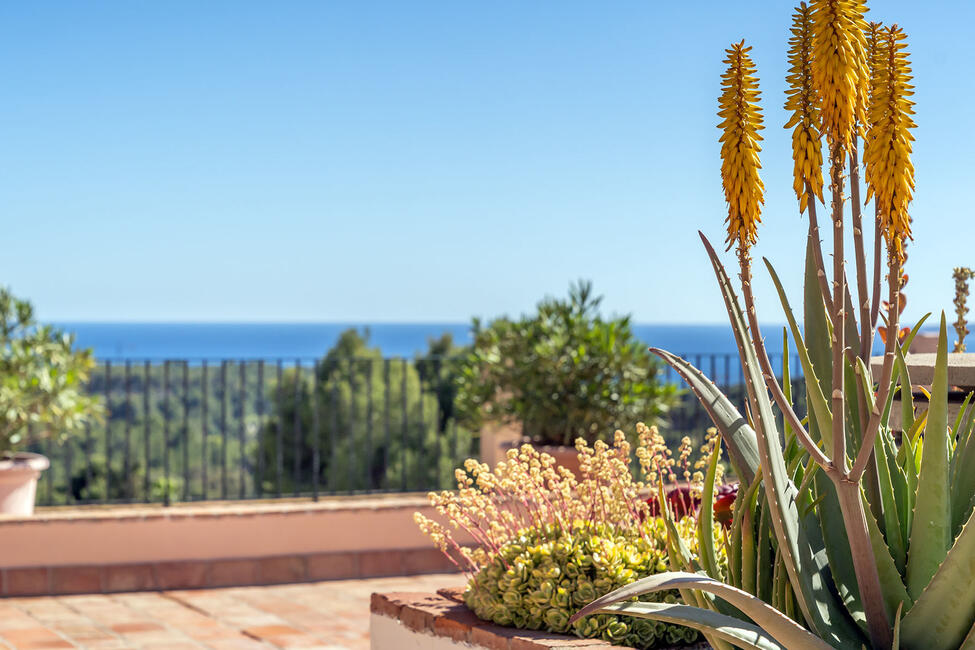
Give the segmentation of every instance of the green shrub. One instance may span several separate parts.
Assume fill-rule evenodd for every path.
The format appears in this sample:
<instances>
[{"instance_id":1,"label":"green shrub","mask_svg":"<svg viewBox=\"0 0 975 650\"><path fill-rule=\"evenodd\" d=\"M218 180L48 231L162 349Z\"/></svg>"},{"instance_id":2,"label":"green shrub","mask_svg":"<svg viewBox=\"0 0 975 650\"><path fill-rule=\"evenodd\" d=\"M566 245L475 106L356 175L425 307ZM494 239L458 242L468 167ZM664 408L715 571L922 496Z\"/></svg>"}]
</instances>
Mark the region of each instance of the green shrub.
<instances>
[{"instance_id":1,"label":"green shrub","mask_svg":"<svg viewBox=\"0 0 975 650\"><path fill-rule=\"evenodd\" d=\"M500 318L483 327L475 318L473 347L461 365L458 381L457 412L473 428L487 421L520 420L525 435L536 443L566 445L581 437L590 442L618 429L632 429L637 422L658 423L676 401L677 388L658 379L660 364L634 336L628 316L605 319L599 314L600 297L593 296L591 283L580 282L570 288L568 300L546 298L538 304L537 313L515 320Z\"/></svg>"},{"instance_id":2,"label":"green shrub","mask_svg":"<svg viewBox=\"0 0 975 650\"><path fill-rule=\"evenodd\" d=\"M86 394L84 388L94 364L90 350L74 350L74 337L52 327L36 323L31 303L15 298L7 289L0 288L0 455L14 451L38 439L50 437L59 440L82 429L85 423L101 416L101 401Z\"/></svg>"}]
</instances>

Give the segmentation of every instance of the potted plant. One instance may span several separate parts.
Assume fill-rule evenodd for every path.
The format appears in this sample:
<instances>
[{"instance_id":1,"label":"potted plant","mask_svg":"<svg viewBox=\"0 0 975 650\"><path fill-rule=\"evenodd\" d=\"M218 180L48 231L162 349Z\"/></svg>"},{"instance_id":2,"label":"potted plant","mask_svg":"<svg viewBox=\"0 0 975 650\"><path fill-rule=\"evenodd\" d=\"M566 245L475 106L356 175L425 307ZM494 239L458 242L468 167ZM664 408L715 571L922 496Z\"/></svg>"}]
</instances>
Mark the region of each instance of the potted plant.
<instances>
[{"instance_id":1,"label":"potted plant","mask_svg":"<svg viewBox=\"0 0 975 650\"><path fill-rule=\"evenodd\" d=\"M94 364L90 350L75 350L73 337L50 326L36 324L31 303L16 298L6 289L0 289L0 514L28 515L33 512L37 480L41 472L49 467L49 460L45 456L28 450L42 439L51 438L59 441L76 431L91 419L101 416L102 409L99 401L85 393L84 388Z\"/></svg>"},{"instance_id":2,"label":"potted plant","mask_svg":"<svg viewBox=\"0 0 975 650\"><path fill-rule=\"evenodd\" d=\"M536 313L515 320L503 316L482 327L480 320L474 320L474 342L458 372L457 415L474 428L482 429L482 459L491 464L504 455L504 449L492 452L492 444L511 448L527 440L570 469L577 470L577 455L572 443L580 437L591 443L620 429L631 429L638 421L651 425L659 421L676 401L677 387L658 380L659 364L632 332L629 316L604 319L599 312L601 297L594 295L591 283L582 281L571 287L567 299L546 298L538 304ZM491 432L513 430L517 431L495 443L488 439Z\"/></svg>"}]
</instances>

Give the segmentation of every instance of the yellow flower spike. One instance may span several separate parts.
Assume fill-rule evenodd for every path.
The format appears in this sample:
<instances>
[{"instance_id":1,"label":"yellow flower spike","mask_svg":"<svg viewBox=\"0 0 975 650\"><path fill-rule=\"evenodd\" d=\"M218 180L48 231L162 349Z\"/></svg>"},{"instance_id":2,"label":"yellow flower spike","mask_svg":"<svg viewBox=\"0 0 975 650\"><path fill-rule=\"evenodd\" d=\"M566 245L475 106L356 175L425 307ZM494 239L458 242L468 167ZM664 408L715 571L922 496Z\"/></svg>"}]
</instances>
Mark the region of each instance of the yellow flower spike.
<instances>
[{"instance_id":1,"label":"yellow flower spike","mask_svg":"<svg viewBox=\"0 0 975 650\"><path fill-rule=\"evenodd\" d=\"M811 15L813 23L812 48L812 63L813 83L821 102L822 130L830 144L839 144L842 151L849 151L858 122L862 126L866 121L866 85L869 78L866 59L866 42L864 31L867 26L863 16L866 10L863 0L811 0Z\"/></svg>"},{"instance_id":2,"label":"yellow flower spike","mask_svg":"<svg viewBox=\"0 0 975 650\"><path fill-rule=\"evenodd\" d=\"M761 150L759 130L763 129L761 111L757 103L759 96L758 81L755 75L756 67L747 53L752 49L741 42L726 50L727 70L722 76L718 115L722 120L717 127L723 131L721 138L722 182L728 207L727 225L728 229L727 242L729 249L736 241L744 252L757 241L757 226L760 221L761 207L764 202L764 185L759 176L761 166L758 154Z\"/></svg>"},{"instance_id":3,"label":"yellow flower spike","mask_svg":"<svg viewBox=\"0 0 975 650\"><path fill-rule=\"evenodd\" d=\"M903 264L905 257L904 243L911 238L911 219L907 210L915 189L914 169L911 159L913 136L910 132L916 125L912 118L914 102L910 98L913 94L911 69L903 30L894 25L883 30L878 44L877 57L878 68L873 79L869 115L870 131L865 158L868 195L875 198L882 230L891 260Z\"/></svg>"},{"instance_id":4,"label":"yellow flower spike","mask_svg":"<svg viewBox=\"0 0 975 650\"><path fill-rule=\"evenodd\" d=\"M805 211L809 200L807 186L821 202L823 187L819 97L813 85L812 72L812 51L813 23L811 10L804 1L795 9L788 59L790 66L788 75L785 108L791 115L784 128L793 128L792 139L794 166L794 187L800 206L800 213Z\"/></svg>"},{"instance_id":5,"label":"yellow flower spike","mask_svg":"<svg viewBox=\"0 0 975 650\"><path fill-rule=\"evenodd\" d=\"M870 115L870 107L876 102L875 91L875 84L881 71L886 69L886 63L884 59L884 31L882 23L876 22L870 22L865 32L866 50L869 75L868 92L868 109L865 138L864 163L866 156L866 152L870 147L870 142L877 137ZM874 181L872 175L876 168L872 166L865 166L864 177L868 187L864 204L872 198Z\"/></svg>"}]
</instances>

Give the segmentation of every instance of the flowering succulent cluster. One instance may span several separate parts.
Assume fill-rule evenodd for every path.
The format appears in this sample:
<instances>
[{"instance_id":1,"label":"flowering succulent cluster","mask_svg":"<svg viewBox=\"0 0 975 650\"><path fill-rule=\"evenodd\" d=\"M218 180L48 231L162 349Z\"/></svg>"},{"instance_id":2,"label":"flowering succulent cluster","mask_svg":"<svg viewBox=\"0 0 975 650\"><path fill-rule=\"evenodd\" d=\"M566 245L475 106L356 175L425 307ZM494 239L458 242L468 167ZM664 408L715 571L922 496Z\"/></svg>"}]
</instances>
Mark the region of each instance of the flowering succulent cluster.
<instances>
[{"instance_id":1,"label":"flowering succulent cluster","mask_svg":"<svg viewBox=\"0 0 975 650\"><path fill-rule=\"evenodd\" d=\"M458 490L430 494L431 503L448 522L446 527L417 512L415 519L421 529L470 579L465 597L470 608L480 617L504 625L564 632L640 647L680 643L696 639L696 633L665 624L604 615L585 618L569 627L568 620L582 605L633 580L667 570L669 561L666 524L657 514L661 503L658 492L674 493L677 483L690 504L700 504L703 478L701 460L694 464L691 440L684 437L675 457L656 428L641 424L637 426L638 443L634 451L621 430L616 432L612 446L599 440L591 447L581 438L575 442L580 463L579 476L556 464L552 457L527 445L512 451L494 468L470 459L456 473ZM689 550L696 553L695 521L696 505L677 511L671 502L671 510L685 516L675 523ZM725 556L722 530L716 529L714 543L723 564ZM709 455L717 441L716 430L710 430L702 452ZM453 533L463 534L474 541L473 546L458 543ZM654 602L672 602L674 595L667 595ZM638 466L642 481L635 478L633 468Z\"/></svg>"},{"instance_id":2,"label":"flowering succulent cluster","mask_svg":"<svg viewBox=\"0 0 975 650\"><path fill-rule=\"evenodd\" d=\"M680 645L697 641L698 633L688 628L649 620L603 614L586 617L570 625L569 618L581 607L596 598L638 579L667 570L666 533L662 519L651 519L642 527L646 533L640 536L620 532L612 525L583 523L568 533L551 526L544 529L529 529L524 535L504 545L498 555L473 578L465 595L466 604L481 618L501 624L527 629L544 629L560 633L573 633L584 638L598 638L615 644L640 648ZM644 597L649 602L677 603L677 592L666 592ZM677 523L687 540L693 540L693 519L686 518Z\"/></svg>"},{"instance_id":3,"label":"flowering succulent cluster","mask_svg":"<svg viewBox=\"0 0 975 650\"><path fill-rule=\"evenodd\" d=\"M645 495L655 494L660 481L676 481L678 471L683 471L686 481L700 476L690 473L690 441L686 438L678 459L674 459L657 429L640 423L637 427L639 443L635 453L646 481L636 481L631 470L631 446L622 431L616 431L613 446L598 440L591 447L581 438L575 442L580 465L578 479L571 471L556 465L554 458L528 444L508 451L506 459L493 468L470 458L456 471L458 490L429 494L431 503L450 524L449 529L417 512L415 519L421 529L459 568L473 574L499 554L503 545L520 537L525 530L553 528L571 532L580 522L603 524L638 535L640 523L652 515ZM474 539L475 547L459 545L451 534L451 529Z\"/></svg>"}]
</instances>

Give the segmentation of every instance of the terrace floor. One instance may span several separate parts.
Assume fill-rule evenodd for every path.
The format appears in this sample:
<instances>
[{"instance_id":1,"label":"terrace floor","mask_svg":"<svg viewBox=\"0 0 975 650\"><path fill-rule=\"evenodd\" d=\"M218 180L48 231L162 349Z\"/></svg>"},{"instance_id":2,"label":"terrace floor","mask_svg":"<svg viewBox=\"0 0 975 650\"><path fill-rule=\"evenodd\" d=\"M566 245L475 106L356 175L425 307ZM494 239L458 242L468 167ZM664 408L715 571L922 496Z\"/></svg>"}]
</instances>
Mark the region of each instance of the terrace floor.
<instances>
[{"instance_id":1,"label":"terrace floor","mask_svg":"<svg viewBox=\"0 0 975 650\"><path fill-rule=\"evenodd\" d=\"M278 648L306 648L364 650L368 648L369 604L370 594L377 591L409 591L432 592L441 587L461 586L464 578L459 574L437 574L421 576L366 579L298 584L196 590L0 599L0 648L36 649L43 648L151 648L170 650L208 648L216 650Z\"/></svg>"}]
</instances>

